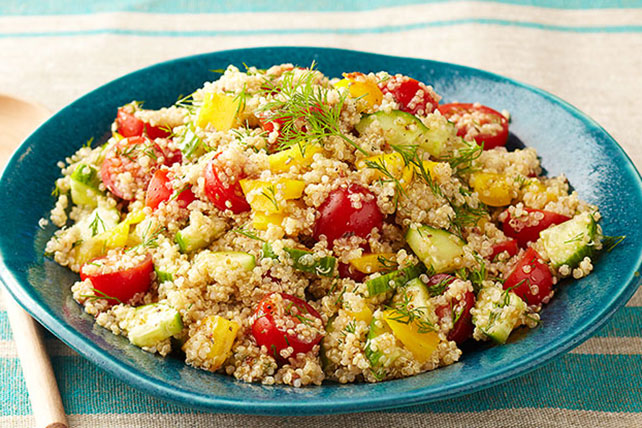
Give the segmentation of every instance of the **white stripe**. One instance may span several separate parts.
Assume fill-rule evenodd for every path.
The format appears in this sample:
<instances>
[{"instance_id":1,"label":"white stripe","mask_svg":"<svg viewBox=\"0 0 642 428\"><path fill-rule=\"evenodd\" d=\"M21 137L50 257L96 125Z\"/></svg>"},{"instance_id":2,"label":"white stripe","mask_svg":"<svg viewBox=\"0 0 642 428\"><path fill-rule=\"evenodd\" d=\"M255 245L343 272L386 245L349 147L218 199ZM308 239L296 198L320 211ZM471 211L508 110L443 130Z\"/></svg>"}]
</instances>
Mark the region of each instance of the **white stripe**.
<instances>
[{"instance_id":1,"label":"white stripe","mask_svg":"<svg viewBox=\"0 0 642 428\"><path fill-rule=\"evenodd\" d=\"M626 305L626 306L631 307L638 307L642 306L642 287L640 287Z\"/></svg>"},{"instance_id":2,"label":"white stripe","mask_svg":"<svg viewBox=\"0 0 642 428\"><path fill-rule=\"evenodd\" d=\"M157 427L162 420L161 425L175 428L192 427L242 427L273 428L304 425L308 428L342 428L354 426L366 426L370 428L380 428L394 426L398 428L437 427L469 427L486 428L507 427L568 428L619 428L623 427L634 428L642 427L642 419L641 414L544 408L507 409L465 413L411 413L390 411L386 412L360 413L337 416L287 417L252 416L243 415L198 413L176 414L114 414L68 415L69 426L80 427L115 427L142 428ZM0 425L16 428L32 428L34 421L32 416L0 416Z\"/></svg>"},{"instance_id":3,"label":"white stripe","mask_svg":"<svg viewBox=\"0 0 642 428\"><path fill-rule=\"evenodd\" d=\"M642 355L642 337L592 337L571 351L571 353L578 354L613 355Z\"/></svg>"},{"instance_id":4,"label":"white stripe","mask_svg":"<svg viewBox=\"0 0 642 428\"><path fill-rule=\"evenodd\" d=\"M45 344L49 357L58 356L78 356L78 354L59 340L55 339L46 339ZM0 340L0 358L10 359L11 358L18 358L18 357L14 341L4 340Z\"/></svg>"},{"instance_id":5,"label":"white stripe","mask_svg":"<svg viewBox=\"0 0 642 428\"><path fill-rule=\"evenodd\" d=\"M101 28L113 28L134 30L195 31L217 30L226 31L256 29L276 29L305 28L312 29L363 28L401 25L459 19L495 19L532 22L565 26L640 25L640 10L630 9L603 9L573 10L553 9L482 2L455 2L457 3L413 5L363 11L322 13L316 12L279 12L212 14L145 14L133 12L123 13L106 13L87 15L29 16L15 16L0 18L2 32L12 33L53 32L65 29L72 31L83 31Z\"/></svg>"}]
</instances>

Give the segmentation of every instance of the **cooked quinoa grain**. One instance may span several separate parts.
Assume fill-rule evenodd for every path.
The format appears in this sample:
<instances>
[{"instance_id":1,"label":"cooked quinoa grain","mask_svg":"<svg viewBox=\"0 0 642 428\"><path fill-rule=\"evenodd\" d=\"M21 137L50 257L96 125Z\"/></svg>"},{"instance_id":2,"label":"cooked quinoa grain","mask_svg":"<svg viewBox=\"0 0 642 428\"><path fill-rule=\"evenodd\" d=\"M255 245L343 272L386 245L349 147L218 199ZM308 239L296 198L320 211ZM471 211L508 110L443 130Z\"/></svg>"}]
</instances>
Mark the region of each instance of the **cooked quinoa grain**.
<instances>
[{"instance_id":1,"label":"cooked quinoa grain","mask_svg":"<svg viewBox=\"0 0 642 428\"><path fill-rule=\"evenodd\" d=\"M325 382L375 382L414 375L458 362L462 355L460 345L468 340L505 342L515 328L537 328L543 306L550 301L563 277L582 278L593 270L593 254L602 247L599 209L581 200L564 177L544 177L535 149L507 150L509 113L477 104L441 104L436 88L400 74L353 72L331 80L317 70L284 64L265 69L228 67L221 77L171 106L151 111L135 101L119 108L110 139L97 148L84 147L59 164L62 175L56 182L56 200L49 219L58 228L45 250L58 263L80 273L80 280L71 286L73 298L106 329L150 353L182 355L189 366L224 373L244 381L300 387Z\"/></svg>"}]
</instances>

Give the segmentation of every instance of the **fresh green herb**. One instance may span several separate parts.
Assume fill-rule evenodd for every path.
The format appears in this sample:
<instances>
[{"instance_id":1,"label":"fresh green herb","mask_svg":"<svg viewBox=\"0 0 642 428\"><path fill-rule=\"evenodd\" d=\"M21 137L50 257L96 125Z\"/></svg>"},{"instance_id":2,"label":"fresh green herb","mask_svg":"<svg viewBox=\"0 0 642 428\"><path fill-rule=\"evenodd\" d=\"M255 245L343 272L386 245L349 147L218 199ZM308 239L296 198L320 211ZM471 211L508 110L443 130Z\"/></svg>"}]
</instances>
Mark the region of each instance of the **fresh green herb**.
<instances>
[{"instance_id":1,"label":"fresh green herb","mask_svg":"<svg viewBox=\"0 0 642 428\"><path fill-rule=\"evenodd\" d=\"M390 319L400 323L407 324L415 323L418 333L422 334L437 330L431 322L426 319L426 312L427 308L423 307L413 307L411 297L404 291L401 302L398 302L391 307L387 307L393 311L391 318Z\"/></svg>"},{"instance_id":2,"label":"fresh green herb","mask_svg":"<svg viewBox=\"0 0 642 428\"><path fill-rule=\"evenodd\" d=\"M106 229L103 221L99 215L97 211L94 218L90 224L90 228L92 233L92 237L96 236L99 232L100 233L97 229L102 228L102 231L105 231Z\"/></svg>"},{"instance_id":3,"label":"fresh green herb","mask_svg":"<svg viewBox=\"0 0 642 428\"><path fill-rule=\"evenodd\" d=\"M448 287L449 283L454 279L450 277L444 277L440 282L431 286L426 288L431 297L439 296L440 295L444 293Z\"/></svg>"},{"instance_id":4,"label":"fresh green herb","mask_svg":"<svg viewBox=\"0 0 642 428\"><path fill-rule=\"evenodd\" d=\"M458 154L446 157L444 160L448 162L456 175L460 175L472 172L476 169L473 164L479 158L483 152L483 143L480 145L474 142L468 142L462 139L461 141L464 145L462 148L458 149Z\"/></svg>"},{"instance_id":5,"label":"fresh green herb","mask_svg":"<svg viewBox=\"0 0 642 428\"><path fill-rule=\"evenodd\" d=\"M623 235L619 236L604 236L602 240L603 243L606 248L607 246L606 252L610 252L622 242L623 242L626 237L626 235Z\"/></svg>"},{"instance_id":6,"label":"fresh green herb","mask_svg":"<svg viewBox=\"0 0 642 428\"><path fill-rule=\"evenodd\" d=\"M275 209L275 211L279 212L279 205L276 196L276 189L274 185L275 184L272 184L266 188L261 194L262 195L268 199L273 205Z\"/></svg>"},{"instance_id":7,"label":"fresh green herb","mask_svg":"<svg viewBox=\"0 0 642 428\"><path fill-rule=\"evenodd\" d=\"M357 321L353 320L349 322L344 329L344 332L347 333L355 334L356 330L356 322Z\"/></svg>"},{"instance_id":8,"label":"fresh green herb","mask_svg":"<svg viewBox=\"0 0 642 428\"><path fill-rule=\"evenodd\" d=\"M94 140L94 137L91 137L91 138L87 140L83 146L83 148L91 148L91 146Z\"/></svg>"},{"instance_id":9,"label":"fresh green herb","mask_svg":"<svg viewBox=\"0 0 642 428\"><path fill-rule=\"evenodd\" d=\"M582 232L563 242L565 244L567 244L581 241L585 235L583 232Z\"/></svg>"},{"instance_id":10,"label":"fresh green herb","mask_svg":"<svg viewBox=\"0 0 642 428\"><path fill-rule=\"evenodd\" d=\"M397 263L393 260L391 260L381 255L377 257L377 260L380 266L385 270L391 270L396 268L397 267Z\"/></svg>"},{"instance_id":11,"label":"fresh green herb","mask_svg":"<svg viewBox=\"0 0 642 428\"><path fill-rule=\"evenodd\" d=\"M128 252L140 249L155 248L159 247L158 239L166 228L160 226L153 230L151 230L152 223L150 221L146 227L142 235L142 242L139 244L126 250Z\"/></svg>"},{"instance_id":12,"label":"fresh green herb","mask_svg":"<svg viewBox=\"0 0 642 428\"><path fill-rule=\"evenodd\" d=\"M262 242L266 242L267 241L263 239L258 236L252 232L246 229L242 228L231 229L232 232L240 234L247 237L251 239L257 240Z\"/></svg>"},{"instance_id":13,"label":"fresh green herb","mask_svg":"<svg viewBox=\"0 0 642 428\"><path fill-rule=\"evenodd\" d=\"M331 105L328 100L329 89L323 88L313 84L317 75L314 62L305 73L296 79L294 71L286 71L277 82L265 78L258 95L273 99L265 104L259 109L266 112L273 112L271 119L278 120L281 124L280 133L282 138L281 149L293 146L295 144L321 143L323 139L333 136L340 138L362 153L368 153L364 150L340 129L340 117L342 108L348 93L343 91L337 104Z\"/></svg>"},{"instance_id":14,"label":"fresh green herb","mask_svg":"<svg viewBox=\"0 0 642 428\"><path fill-rule=\"evenodd\" d=\"M102 300L102 299L109 300L114 300L119 303L123 303L121 300L116 297L110 296L103 292L99 290L94 288L90 288L94 295L81 295L78 297L83 298L91 301Z\"/></svg>"}]
</instances>

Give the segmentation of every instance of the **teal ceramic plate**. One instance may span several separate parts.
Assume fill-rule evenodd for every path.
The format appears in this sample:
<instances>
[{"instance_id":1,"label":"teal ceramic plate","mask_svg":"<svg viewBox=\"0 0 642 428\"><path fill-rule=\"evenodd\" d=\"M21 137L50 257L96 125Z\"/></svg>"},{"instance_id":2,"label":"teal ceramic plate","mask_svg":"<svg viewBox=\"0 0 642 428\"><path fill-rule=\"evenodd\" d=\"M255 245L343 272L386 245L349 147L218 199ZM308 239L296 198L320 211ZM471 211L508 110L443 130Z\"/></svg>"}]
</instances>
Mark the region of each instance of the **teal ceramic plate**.
<instances>
[{"instance_id":1,"label":"teal ceramic plate","mask_svg":"<svg viewBox=\"0 0 642 428\"><path fill-rule=\"evenodd\" d=\"M282 415L343 413L398 407L452 397L485 388L528 372L578 345L604 324L611 315L628 300L637 287L642 248L642 229L638 213L642 212L642 189L640 176L621 148L598 124L567 103L543 91L488 72L445 63L333 49L285 47L230 50L169 61L124 76L88 94L58 112L27 139L11 159L0 181L0 199L3 203L0 214L0 275L12 294L45 327L86 358L118 378L155 396L196 407L223 412ZM328 385L300 388L246 384L228 377L190 368L177 359L156 357L130 345L126 338L115 336L100 327L72 300L69 288L77 276L43 256L44 245L53 232L52 225L40 230L38 220L47 215L53 204L52 186L59 173L56 162L68 156L89 139L106 140L117 107L133 100L144 100L147 107L154 108L172 104L181 95L187 94L218 76L209 70L245 63L263 68L286 61L307 67L314 61L328 76L338 76L345 71L386 71L406 74L433 85L446 101L475 101L512 112L510 145L535 146L549 175L565 173L581 198L600 206L606 235L629 235L625 242L597 260L594 273L579 281L565 281L542 314L544 324L507 346L483 346L464 354L459 363L410 378L374 384Z\"/></svg>"}]
</instances>

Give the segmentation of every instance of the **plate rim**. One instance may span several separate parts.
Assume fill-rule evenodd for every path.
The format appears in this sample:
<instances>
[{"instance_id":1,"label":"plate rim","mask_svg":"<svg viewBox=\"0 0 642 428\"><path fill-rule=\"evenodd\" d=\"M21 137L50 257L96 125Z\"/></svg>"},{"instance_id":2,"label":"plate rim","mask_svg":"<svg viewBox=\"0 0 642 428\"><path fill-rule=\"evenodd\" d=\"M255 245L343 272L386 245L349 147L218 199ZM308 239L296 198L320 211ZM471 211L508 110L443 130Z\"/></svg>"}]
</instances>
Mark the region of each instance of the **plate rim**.
<instances>
[{"instance_id":1,"label":"plate rim","mask_svg":"<svg viewBox=\"0 0 642 428\"><path fill-rule=\"evenodd\" d=\"M188 406L213 411L246 414L275 415L314 415L347 413L391 409L444 400L468 394L497 385L532 371L560 357L587 339L610 319L612 315L628 301L640 285L634 273L642 271L642 245L640 252L623 284L604 306L585 322L581 331L563 338L552 351L546 346L520 362L512 361L490 374L460 382L446 390L435 388L427 395L424 387L388 396L364 397L356 398L347 402L342 400L304 401L248 400L242 401L223 397L207 396L191 391L178 389L162 381L151 381L136 367L123 362L103 352L93 342L63 321L59 320L44 309L33 295L34 288L29 284L25 287L16 279L0 254L0 280L16 301L42 325L62 341L92 363L131 386L155 397ZM270 46L222 50L176 58L153 64L126 74L110 81L75 99L57 112L23 141L5 165L0 183L28 149L28 143L32 135L49 122L86 98L123 79L131 79L137 74L151 71L151 69L233 52L264 52L272 50L297 50L324 51L329 56L334 52L362 54L396 60L410 60L454 68L464 73L473 73L528 90L559 105L588 128L601 132L626 161L626 168L635 179L638 191L642 191L642 177L627 153L607 131L593 119L566 101L551 93L526 83L488 71L459 64L414 57L386 55L365 51L309 46ZM242 381L230 378L234 382Z\"/></svg>"}]
</instances>

